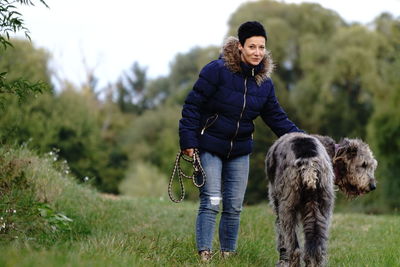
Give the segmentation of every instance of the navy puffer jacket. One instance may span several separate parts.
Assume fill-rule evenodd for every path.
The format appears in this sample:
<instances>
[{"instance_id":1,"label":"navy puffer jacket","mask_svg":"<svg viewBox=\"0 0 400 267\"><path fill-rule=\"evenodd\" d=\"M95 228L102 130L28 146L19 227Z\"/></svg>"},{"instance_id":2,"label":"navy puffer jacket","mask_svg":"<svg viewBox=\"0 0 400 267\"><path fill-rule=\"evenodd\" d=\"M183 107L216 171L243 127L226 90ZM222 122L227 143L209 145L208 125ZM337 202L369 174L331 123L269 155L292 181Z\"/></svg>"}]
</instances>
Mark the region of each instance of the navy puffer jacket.
<instances>
[{"instance_id":1,"label":"navy puffer jacket","mask_svg":"<svg viewBox=\"0 0 400 267\"><path fill-rule=\"evenodd\" d=\"M187 96L182 112L182 118L179 122L180 146L182 150L189 148L197 148L217 154L225 158L230 158L251 153L253 144L252 135L254 128L253 120L260 115L264 121L278 137L286 133L300 131L288 118L286 114L280 106L275 95L274 86L270 77L274 65L268 51L262 62L256 66L249 66L241 61L238 46L239 42L237 38L229 37L222 50L222 57L209 63L202 69L193 89Z\"/></svg>"}]
</instances>

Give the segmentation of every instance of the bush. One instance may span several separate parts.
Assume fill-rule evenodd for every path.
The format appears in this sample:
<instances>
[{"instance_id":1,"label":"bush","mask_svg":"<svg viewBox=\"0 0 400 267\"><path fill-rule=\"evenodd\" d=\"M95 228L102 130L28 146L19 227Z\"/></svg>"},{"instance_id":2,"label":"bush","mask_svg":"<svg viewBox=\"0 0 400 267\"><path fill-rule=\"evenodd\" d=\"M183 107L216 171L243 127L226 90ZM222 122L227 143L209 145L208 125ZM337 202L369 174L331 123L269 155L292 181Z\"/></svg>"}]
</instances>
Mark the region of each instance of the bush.
<instances>
[{"instance_id":1,"label":"bush","mask_svg":"<svg viewBox=\"0 0 400 267\"><path fill-rule=\"evenodd\" d=\"M165 174L160 171L157 167L148 163L138 162L132 166L128 169L126 177L119 185L119 191L124 195L136 197L155 197L162 198L166 196L167 188L167 178Z\"/></svg>"},{"instance_id":2,"label":"bush","mask_svg":"<svg viewBox=\"0 0 400 267\"><path fill-rule=\"evenodd\" d=\"M71 229L70 227L72 220L62 213L57 211L52 202L61 194L67 184L71 182L69 177L61 177L60 173L55 170L53 166L53 158L48 157L44 159L40 159L32 153L24 149L15 149L8 146L0 148L0 193L1 197L0 202L0 230L1 240L6 241L20 240L24 241L29 240L33 240L40 244L47 245L51 242L66 236Z\"/></svg>"},{"instance_id":3,"label":"bush","mask_svg":"<svg viewBox=\"0 0 400 267\"><path fill-rule=\"evenodd\" d=\"M100 190L112 193L118 193L118 183L122 179L126 167L127 157L108 130L103 126L101 106L98 102L73 90L66 90L57 95L44 94L30 102L21 106L16 99L10 99L6 110L0 118L0 142L4 144L22 144L26 143L29 148L34 149L43 154L54 151L63 159L67 161L73 174L82 182L86 179L91 179Z\"/></svg>"}]
</instances>

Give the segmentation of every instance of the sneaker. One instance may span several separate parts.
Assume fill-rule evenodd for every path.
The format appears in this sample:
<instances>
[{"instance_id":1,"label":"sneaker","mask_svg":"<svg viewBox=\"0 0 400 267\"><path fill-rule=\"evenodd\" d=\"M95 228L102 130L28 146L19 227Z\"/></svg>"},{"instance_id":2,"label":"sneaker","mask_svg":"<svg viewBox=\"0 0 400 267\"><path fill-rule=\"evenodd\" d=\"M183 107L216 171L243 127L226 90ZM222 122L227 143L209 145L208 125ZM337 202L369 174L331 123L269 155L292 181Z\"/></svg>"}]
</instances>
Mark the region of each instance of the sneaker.
<instances>
[{"instance_id":1,"label":"sneaker","mask_svg":"<svg viewBox=\"0 0 400 267\"><path fill-rule=\"evenodd\" d=\"M210 261L211 257L212 257L211 252L207 250L202 250L204 251L199 251L200 261L202 262L206 262Z\"/></svg>"},{"instance_id":2,"label":"sneaker","mask_svg":"<svg viewBox=\"0 0 400 267\"><path fill-rule=\"evenodd\" d=\"M231 251L221 251L221 258L226 259L231 257L235 255L235 252Z\"/></svg>"}]
</instances>

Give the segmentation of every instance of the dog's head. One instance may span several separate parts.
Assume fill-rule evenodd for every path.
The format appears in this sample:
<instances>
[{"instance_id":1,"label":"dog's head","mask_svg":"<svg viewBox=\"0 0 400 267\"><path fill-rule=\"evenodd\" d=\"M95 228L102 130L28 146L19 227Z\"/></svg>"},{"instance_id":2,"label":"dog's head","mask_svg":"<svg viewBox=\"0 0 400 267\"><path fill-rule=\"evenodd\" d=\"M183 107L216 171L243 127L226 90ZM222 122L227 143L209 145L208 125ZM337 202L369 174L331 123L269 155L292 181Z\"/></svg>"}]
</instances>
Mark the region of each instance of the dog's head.
<instances>
[{"instance_id":1,"label":"dog's head","mask_svg":"<svg viewBox=\"0 0 400 267\"><path fill-rule=\"evenodd\" d=\"M376 187L375 171L377 167L377 163L368 145L359 139L350 139L344 138L339 144L333 159L333 165L335 173L335 183L348 197L353 197L367 193L375 189Z\"/></svg>"}]
</instances>

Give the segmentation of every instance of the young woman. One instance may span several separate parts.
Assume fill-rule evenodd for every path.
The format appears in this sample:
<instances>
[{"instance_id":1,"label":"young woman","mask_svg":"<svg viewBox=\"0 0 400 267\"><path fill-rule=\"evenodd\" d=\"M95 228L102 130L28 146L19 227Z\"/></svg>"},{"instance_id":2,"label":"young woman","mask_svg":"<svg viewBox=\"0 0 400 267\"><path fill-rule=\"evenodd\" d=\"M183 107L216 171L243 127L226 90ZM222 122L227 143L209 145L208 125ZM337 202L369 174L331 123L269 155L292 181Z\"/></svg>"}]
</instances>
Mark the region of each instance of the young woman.
<instances>
[{"instance_id":1,"label":"young woman","mask_svg":"<svg viewBox=\"0 0 400 267\"><path fill-rule=\"evenodd\" d=\"M199 150L201 162L207 177L206 183L200 190L200 204L196 224L196 238L197 248L202 261L211 259L212 241L219 207L222 200L222 212L219 227L220 250L223 257L233 254L236 250L241 211L247 183L249 170L249 156L252 150L254 125L252 121L260 115L264 121L278 137L286 133L300 131L293 122L289 120L286 114L280 106L275 95L274 86L270 77L273 69L273 62L266 48L267 34L261 23L254 21L242 23L238 30L238 39L234 37L229 37L224 45L220 59L210 62L202 69L193 89L187 96L182 112L182 118L179 122L180 146L184 154L192 156L195 148Z\"/></svg>"}]
</instances>

